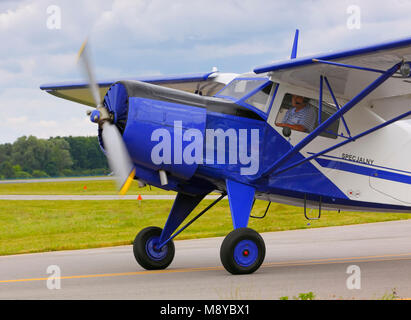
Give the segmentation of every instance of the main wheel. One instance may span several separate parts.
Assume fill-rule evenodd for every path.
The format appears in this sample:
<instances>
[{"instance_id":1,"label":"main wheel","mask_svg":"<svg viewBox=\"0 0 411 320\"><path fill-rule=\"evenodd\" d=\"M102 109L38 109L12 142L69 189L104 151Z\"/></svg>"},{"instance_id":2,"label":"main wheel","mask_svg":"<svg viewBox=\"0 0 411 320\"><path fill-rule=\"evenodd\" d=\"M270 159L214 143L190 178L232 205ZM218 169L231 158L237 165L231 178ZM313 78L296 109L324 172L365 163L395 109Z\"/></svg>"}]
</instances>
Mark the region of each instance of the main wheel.
<instances>
[{"instance_id":1,"label":"main wheel","mask_svg":"<svg viewBox=\"0 0 411 320\"><path fill-rule=\"evenodd\" d=\"M163 269L167 268L174 258L175 250L174 244L172 240L170 241L160 249L157 249L162 231L162 229L157 227L147 227L139 232L136 237L133 244L133 251L136 261L144 268L148 270L154 270Z\"/></svg>"},{"instance_id":2,"label":"main wheel","mask_svg":"<svg viewBox=\"0 0 411 320\"><path fill-rule=\"evenodd\" d=\"M240 228L233 231L227 235L222 244L220 250L220 258L223 265L227 271L233 274L249 274L255 272L261 265L265 257L265 243L261 236L255 231L249 228Z\"/></svg>"}]
</instances>

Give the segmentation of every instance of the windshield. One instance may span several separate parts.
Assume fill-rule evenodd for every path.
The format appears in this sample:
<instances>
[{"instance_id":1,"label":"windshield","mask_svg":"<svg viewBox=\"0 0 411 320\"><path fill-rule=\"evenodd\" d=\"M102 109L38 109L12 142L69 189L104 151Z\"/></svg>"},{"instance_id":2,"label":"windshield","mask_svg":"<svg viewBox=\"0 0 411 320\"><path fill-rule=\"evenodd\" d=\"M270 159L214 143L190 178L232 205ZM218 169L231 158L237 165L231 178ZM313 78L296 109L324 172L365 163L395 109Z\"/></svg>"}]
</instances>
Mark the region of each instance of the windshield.
<instances>
[{"instance_id":1,"label":"windshield","mask_svg":"<svg viewBox=\"0 0 411 320\"><path fill-rule=\"evenodd\" d=\"M238 79L234 80L230 83L222 90L216 95L219 96L226 96L231 97L236 99L240 99L254 90L258 87L264 84L264 83L268 81L264 79Z\"/></svg>"},{"instance_id":2,"label":"windshield","mask_svg":"<svg viewBox=\"0 0 411 320\"><path fill-rule=\"evenodd\" d=\"M267 85L262 89L260 90L245 101L247 103L264 112L268 112L269 103L267 103L273 86L273 85L272 81L271 83Z\"/></svg>"}]
</instances>

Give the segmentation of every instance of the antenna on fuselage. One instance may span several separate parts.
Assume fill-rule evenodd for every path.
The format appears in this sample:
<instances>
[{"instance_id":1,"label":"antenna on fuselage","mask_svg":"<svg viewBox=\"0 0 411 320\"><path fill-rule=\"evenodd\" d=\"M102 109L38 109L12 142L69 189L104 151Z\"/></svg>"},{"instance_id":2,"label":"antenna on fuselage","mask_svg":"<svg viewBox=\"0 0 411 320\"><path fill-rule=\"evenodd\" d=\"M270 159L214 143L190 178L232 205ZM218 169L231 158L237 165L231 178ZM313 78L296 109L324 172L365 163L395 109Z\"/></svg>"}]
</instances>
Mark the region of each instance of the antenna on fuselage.
<instances>
[{"instance_id":1,"label":"antenna on fuselage","mask_svg":"<svg viewBox=\"0 0 411 320\"><path fill-rule=\"evenodd\" d=\"M296 29L294 39L291 55L290 59L295 59L297 56L298 41L299 33L299 29Z\"/></svg>"}]
</instances>

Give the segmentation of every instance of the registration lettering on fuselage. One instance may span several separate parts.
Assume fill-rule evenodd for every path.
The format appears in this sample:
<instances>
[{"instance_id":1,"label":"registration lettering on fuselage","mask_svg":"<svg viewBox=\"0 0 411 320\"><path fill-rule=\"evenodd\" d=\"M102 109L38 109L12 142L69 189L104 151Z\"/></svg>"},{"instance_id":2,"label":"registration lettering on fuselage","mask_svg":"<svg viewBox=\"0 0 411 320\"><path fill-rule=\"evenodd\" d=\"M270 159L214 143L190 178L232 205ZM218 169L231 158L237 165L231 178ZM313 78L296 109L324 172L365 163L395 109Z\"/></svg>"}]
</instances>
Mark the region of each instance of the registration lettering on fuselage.
<instances>
[{"instance_id":1,"label":"registration lettering on fuselage","mask_svg":"<svg viewBox=\"0 0 411 320\"><path fill-rule=\"evenodd\" d=\"M342 153L342 159L351 161L365 164L372 165L374 162L374 160L370 158L350 154Z\"/></svg>"}]
</instances>

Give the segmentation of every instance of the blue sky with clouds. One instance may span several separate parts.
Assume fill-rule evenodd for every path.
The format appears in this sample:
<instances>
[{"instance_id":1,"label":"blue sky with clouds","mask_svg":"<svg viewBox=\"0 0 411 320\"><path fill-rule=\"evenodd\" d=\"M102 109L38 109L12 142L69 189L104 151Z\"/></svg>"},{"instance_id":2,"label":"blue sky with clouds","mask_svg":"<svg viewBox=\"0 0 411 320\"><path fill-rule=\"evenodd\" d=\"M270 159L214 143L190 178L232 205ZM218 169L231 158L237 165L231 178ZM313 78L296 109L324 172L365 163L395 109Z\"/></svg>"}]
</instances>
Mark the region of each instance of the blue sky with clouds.
<instances>
[{"instance_id":1,"label":"blue sky with clouds","mask_svg":"<svg viewBox=\"0 0 411 320\"><path fill-rule=\"evenodd\" d=\"M206 72L215 66L222 72L247 72L257 66L276 60L289 59L295 28L300 28L299 56L353 47L411 36L411 0L376 1L368 0L349 1L301 0L274 1L250 0L85 0L2 0L0 4L0 40L2 44L0 55L0 143L12 142L22 135L35 135L42 138L59 135L96 135L96 128L85 115L86 107L51 96L39 89L40 84L72 80L83 80L75 62L77 52L87 35L90 40L97 79L115 79L119 77L200 72ZM61 8L61 28L51 30L46 26L50 16L46 9L53 5ZM360 9L361 29L348 29L347 22L351 15L346 11L353 4Z\"/></svg>"}]
</instances>

